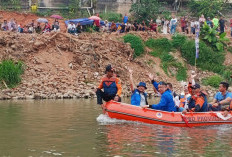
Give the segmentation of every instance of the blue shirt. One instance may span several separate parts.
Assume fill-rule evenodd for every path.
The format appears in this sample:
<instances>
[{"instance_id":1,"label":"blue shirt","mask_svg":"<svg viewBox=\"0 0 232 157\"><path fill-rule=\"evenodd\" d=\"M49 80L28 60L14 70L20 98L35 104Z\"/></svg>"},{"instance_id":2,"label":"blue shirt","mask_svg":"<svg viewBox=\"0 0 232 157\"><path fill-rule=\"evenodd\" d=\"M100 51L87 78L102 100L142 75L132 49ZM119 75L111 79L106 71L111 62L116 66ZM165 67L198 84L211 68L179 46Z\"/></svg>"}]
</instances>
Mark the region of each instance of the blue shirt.
<instances>
[{"instance_id":1,"label":"blue shirt","mask_svg":"<svg viewBox=\"0 0 232 157\"><path fill-rule=\"evenodd\" d=\"M152 105L152 109L155 109L165 111L171 112L174 111L175 113L176 109L175 105L172 94L171 95L170 90L165 91L161 96L161 99L159 103L158 104L154 104Z\"/></svg>"},{"instance_id":2,"label":"blue shirt","mask_svg":"<svg viewBox=\"0 0 232 157\"><path fill-rule=\"evenodd\" d=\"M124 16L123 21L125 24L128 22L128 16Z\"/></svg>"},{"instance_id":3,"label":"blue shirt","mask_svg":"<svg viewBox=\"0 0 232 157\"><path fill-rule=\"evenodd\" d=\"M228 92L227 91L225 95L221 95L223 94L221 92L217 92L214 98L215 100L216 98L217 102L224 100L229 97L232 98L232 93Z\"/></svg>"}]
</instances>

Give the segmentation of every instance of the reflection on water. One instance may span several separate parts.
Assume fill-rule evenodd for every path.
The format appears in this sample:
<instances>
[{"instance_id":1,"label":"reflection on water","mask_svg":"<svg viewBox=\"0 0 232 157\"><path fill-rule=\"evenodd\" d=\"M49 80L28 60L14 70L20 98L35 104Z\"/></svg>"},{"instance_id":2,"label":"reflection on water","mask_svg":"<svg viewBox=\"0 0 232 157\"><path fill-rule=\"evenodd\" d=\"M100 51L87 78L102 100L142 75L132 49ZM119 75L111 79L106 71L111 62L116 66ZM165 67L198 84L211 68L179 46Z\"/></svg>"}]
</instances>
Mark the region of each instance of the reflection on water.
<instances>
[{"instance_id":1,"label":"reflection on water","mask_svg":"<svg viewBox=\"0 0 232 157\"><path fill-rule=\"evenodd\" d=\"M232 148L232 141L229 139L232 132L232 126L228 125L194 128L183 128L162 126L112 119L102 114L101 107L96 105L96 100L92 99L86 100L51 100L29 101L0 101L0 156L77 156L84 157L88 156L92 157L101 156L187 156L231 156Z\"/></svg>"}]
</instances>

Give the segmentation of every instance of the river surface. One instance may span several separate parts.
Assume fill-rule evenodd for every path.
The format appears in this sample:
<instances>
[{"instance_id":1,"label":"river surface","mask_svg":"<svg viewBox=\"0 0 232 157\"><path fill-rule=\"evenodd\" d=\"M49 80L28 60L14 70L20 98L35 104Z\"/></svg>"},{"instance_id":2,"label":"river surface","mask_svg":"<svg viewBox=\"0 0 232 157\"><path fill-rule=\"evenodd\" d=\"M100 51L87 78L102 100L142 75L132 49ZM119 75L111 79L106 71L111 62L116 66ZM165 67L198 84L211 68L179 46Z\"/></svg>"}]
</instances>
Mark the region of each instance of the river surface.
<instances>
[{"instance_id":1,"label":"river surface","mask_svg":"<svg viewBox=\"0 0 232 157\"><path fill-rule=\"evenodd\" d=\"M176 156L217 156L224 157L232 156L232 142L231 138L232 132L232 126L228 125L193 128L183 128L152 125L143 123L126 121L111 119L102 114L101 107L96 104L96 99L77 99L73 100L43 100L11 101L0 101L0 156L25 157L36 157L40 156L47 157L61 156L76 157L102 157L106 156L119 157L131 157Z\"/></svg>"}]
</instances>

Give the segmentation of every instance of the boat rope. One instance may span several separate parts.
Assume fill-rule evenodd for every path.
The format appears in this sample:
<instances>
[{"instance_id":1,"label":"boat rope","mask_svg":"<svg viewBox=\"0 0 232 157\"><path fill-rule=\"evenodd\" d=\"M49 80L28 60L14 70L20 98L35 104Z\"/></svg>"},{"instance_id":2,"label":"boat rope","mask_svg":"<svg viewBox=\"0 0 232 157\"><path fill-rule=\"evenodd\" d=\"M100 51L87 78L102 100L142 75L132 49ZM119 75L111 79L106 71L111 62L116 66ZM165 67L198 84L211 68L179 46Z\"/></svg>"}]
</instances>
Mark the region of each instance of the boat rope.
<instances>
[{"instance_id":1,"label":"boat rope","mask_svg":"<svg viewBox=\"0 0 232 157\"><path fill-rule=\"evenodd\" d=\"M188 122L188 121L185 116L185 114L184 116L181 112L181 116L183 120L190 129L191 127Z\"/></svg>"}]
</instances>

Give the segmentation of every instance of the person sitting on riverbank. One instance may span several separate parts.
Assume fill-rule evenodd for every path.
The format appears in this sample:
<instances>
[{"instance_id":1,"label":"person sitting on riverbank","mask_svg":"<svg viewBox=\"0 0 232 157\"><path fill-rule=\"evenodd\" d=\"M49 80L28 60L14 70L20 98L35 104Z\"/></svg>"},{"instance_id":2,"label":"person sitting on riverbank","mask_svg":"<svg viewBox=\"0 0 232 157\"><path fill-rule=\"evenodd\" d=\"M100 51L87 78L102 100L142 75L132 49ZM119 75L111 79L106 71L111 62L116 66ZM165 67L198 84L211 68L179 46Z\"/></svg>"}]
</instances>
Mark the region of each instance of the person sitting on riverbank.
<instances>
[{"instance_id":1,"label":"person sitting on riverbank","mask_svg":"<svg viewBox=\"0 0 232 157\"><path fill-rule=\"evenodd\" d=\"M42 32L45 33L52 31L51 30L50 24L47 22L46 22Z\"/></svg>"},{"instance_id":2,"label":"person sitting on riverbank","mask_svg":"<svg viewBox=\"0 0 232 157\"><path fill-rule=\"evenodd\" d=\"M217 92L213 100L209 105L209 111L221 111L222 109L222 105L226 105L229 104L232 98L232 93L228 92L229 84L225 82L221 82L219 86L219 92Z\"/></svg>"},{"instance_id":3,"label":"person sitting on riverbank","mask_svg":"<svg viewBox=\"0 0 232 157\"><path fill-rule=\"evenodd\" d=\"M2 23L1 29L4 31L8 31L8 25L7 20L4 20L3 25Z\"/></svg>"},{"instance_id":4,"label":"person sitting on riverbank","mask_svg":"<svg viewBox=\"0 0 232 157\"><path fill-rule=\"evenodd\" d=\"M69 22L68 27L68 33L72 34L76 34L76 27L74 23L73 22Z\"/></svg>"},{"instance_id":5,"label":"person sitting on riverbank","mask_svg":"<svg viewBox=\"0 0 232 157\"><path fill-rule=\"evenodd\" d=\"M175 104L173 98L173 97L167 87L167 84L164 82L159 82L158 89L159 93L161 94L161 98L159 103L157 104L156 104L145 106L143 107L148 107L153 109L165 111L172 112L174 111L175 113L177 110L176 106L175 108Z\"/></svg>"},{"instance_id":6,"label":"person sitting on riverbank","mask_svg":"<svg viewBox=\"0 0 232 157\"><path fill-rule=\"evenodd\" d=\"M130 78L130 85L132 94L131 97L131 104L137 106L141 106L148 105L147 97L147 93L144 91L147 89L146 84L145 82L141 82L137 85L137 89L133 88L135 87L134 84L132 73L134 72L130 69L129 68Z\"/></svg>"},{"instance_id":7,"label":"person sitting on riverbank","mask_svg":"<svg viewBox=\"0 0 232 157\"><path fill-rule=\"evenodd\" d=\"M116 32L117 28L116 24L115 24L113 20L110 27L110 31L112 32Z\"/></svg>"},{"instance_id":8,"label":"person sitting on riverbank","mask_svg":"<svg viewBox=\"0 0 232 157\"><path fill-rule=\"evenodd\" d=\"M35 28L35 32L39 34L41 33L42 29L39 22L38 22Z\"/></svg>"},{"instance_id":9,"label":"person sitting on riverbank","mask_svg":"<svg viewBox=\"0 0 232 157\"><path fill-rule=\"evenodd\" d=\"M105 72L106 74L101 80L100 84L96 90L97 100L97 104L101 105L102 103L103 105L102 99L107 102L107 101L114 100L120 102L121 100L121 94L122 90L121 83L120 79L114 74L114 70L111 65L108 65ZM102 90L100 89L104 89L104 93Z\"/></svg>"},{"instance_id":10,"label":"person sitting on riverbank","mask_svg":"<svg viewBox=\"0 0 232 157\"><path fill-rule=\"evenodd\" d=\"M58 19L55 19L55 20L52 26L52 31L55 32L60 32L60 25Z\"/></svg>"}]
</instances>

